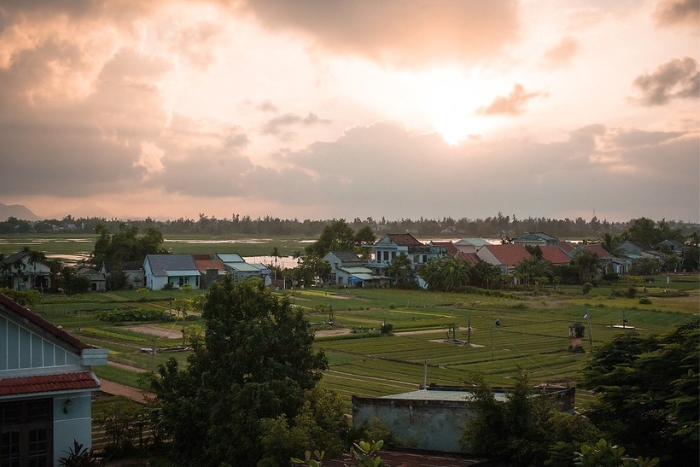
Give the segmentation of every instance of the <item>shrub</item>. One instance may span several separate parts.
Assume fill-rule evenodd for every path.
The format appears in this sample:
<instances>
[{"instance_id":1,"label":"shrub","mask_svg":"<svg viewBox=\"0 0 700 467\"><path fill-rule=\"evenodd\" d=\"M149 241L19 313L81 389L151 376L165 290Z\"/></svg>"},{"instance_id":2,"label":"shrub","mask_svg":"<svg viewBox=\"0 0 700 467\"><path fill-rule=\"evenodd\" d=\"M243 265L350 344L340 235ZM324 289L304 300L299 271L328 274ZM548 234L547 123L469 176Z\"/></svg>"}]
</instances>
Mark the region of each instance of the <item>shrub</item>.
<instances>
[{"instance_id":1,"label":"shrub","mask_svg":"<svg viewBox=\"0 0 700 467\"><path fill-rule=\"evenodd\" d=\"M67 456L59 458L59 467L99 467L101 464L100 458L96 457L92 449L87 449L80 443L74 439L74 446L67 451L66 450Z\"/></svg>"},{"instance_id":2,"label":"shrub","mask_svg":"<svg viewBox=\"0 0 700 467\"><path fill-rule=\"evenodd\" d=\"M628 298L635 298L637 293L637 289L635 287L631 286L629 288L628 286L627 294L626 294Z\"/></svg>"},{"instance_id":3,"label":"shrub","mask_svg":"<svg viewBox=\"0 0 700 467\"><path fill-rule=\"evenodd\" d=\"M648 298L641 298L639 301L640 304L648 305L652 304L652 301Z\"/></svg>"},{"instance_id":4,"label":"shrub","mask_svg":"<svg viewBox=\"0 0 700 467\"><path fill-rule=\"evenodd\" d=\"M587 282L582 285L582 293L585 295L587 295L591 290L593 286L590 282Z\"/></svg>"},{"instance_id":5,"label":"shrub","mask_svg":"<svg viewBox=\"0 0 700 467\"><path fill-rule=\"evenodd\" d=\"M387 322L383 323L380 329L380 332L383 334L391 334L393 331L393 325L390 323L385 323Z\"/></svg>"}]
</instances>

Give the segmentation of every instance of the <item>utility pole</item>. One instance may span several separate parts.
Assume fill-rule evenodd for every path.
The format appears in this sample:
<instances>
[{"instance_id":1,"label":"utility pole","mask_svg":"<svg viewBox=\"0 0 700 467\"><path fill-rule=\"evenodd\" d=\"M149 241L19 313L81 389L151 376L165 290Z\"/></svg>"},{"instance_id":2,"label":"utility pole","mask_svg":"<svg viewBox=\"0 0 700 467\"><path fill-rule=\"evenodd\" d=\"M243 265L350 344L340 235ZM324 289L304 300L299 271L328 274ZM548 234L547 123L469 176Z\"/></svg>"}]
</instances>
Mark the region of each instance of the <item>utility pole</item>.
<instances>
[{"instance_id":1,"label":"utility pole","mask_svg":"<svg viewBox=\"0 0 700 467\"><path fill-rule=\"evenodd\" d=\"M588 310L588 311L584 317L584 319L588 319L587 320L589 335L589 340L590 348L592 349L593 344L592 337L592 332L591 321L590 310Z\"/></svg>"},{"instance_id":2,"label":"utility pole","mask_svg":"<svg viewBox=\"0 0 700 467\"><path fill-rule=\"evenodd\" d=\"M469 349L470 347L471 329L471 318L469 315L468 320L467 339L467 345Z\"/></svg>"}]
</instances>

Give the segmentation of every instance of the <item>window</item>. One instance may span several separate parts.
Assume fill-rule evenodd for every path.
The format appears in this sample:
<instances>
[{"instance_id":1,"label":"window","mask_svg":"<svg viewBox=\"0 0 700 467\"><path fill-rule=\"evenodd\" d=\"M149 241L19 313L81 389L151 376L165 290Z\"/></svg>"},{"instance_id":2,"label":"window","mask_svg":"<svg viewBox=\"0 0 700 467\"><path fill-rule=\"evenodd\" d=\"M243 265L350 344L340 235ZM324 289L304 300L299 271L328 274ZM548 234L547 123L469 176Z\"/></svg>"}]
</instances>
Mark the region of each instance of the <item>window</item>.
<instances>
[{"instance_id":1,"label":"window","mask_svg":"<svg viewBox=\"0 0 700 467\"><path fill-rule=\"evenodd\" d=\"M0 404L0 467L50 467L52 463L52 399L46 399L37 401L13 402Z\"/></svg>"}]
</instances>

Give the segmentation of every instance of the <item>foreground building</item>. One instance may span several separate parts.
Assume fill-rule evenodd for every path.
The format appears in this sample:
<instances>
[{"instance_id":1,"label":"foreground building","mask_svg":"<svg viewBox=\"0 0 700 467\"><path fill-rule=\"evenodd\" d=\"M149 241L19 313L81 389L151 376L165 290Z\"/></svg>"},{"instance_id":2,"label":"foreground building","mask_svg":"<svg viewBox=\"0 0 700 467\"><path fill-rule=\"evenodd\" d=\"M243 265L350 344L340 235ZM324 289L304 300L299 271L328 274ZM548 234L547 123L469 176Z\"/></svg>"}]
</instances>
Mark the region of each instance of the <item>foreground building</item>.
<instances>
[{"instance_id":1,"label":"foreground building","mask_svg":"<svg viewBox=\"0 0 700 467\"><path fill-rule=\"evenodd\" d=\"M100 382L91 370L92 366L106 364L109 350L97 348L86 344L5 296L0 294L0 466L26 467L33 466L57 466L60 458L65 456L75 440L89 449L92 445L91 430L91 393L100 388Z\"/></svg>"}]
</instances>

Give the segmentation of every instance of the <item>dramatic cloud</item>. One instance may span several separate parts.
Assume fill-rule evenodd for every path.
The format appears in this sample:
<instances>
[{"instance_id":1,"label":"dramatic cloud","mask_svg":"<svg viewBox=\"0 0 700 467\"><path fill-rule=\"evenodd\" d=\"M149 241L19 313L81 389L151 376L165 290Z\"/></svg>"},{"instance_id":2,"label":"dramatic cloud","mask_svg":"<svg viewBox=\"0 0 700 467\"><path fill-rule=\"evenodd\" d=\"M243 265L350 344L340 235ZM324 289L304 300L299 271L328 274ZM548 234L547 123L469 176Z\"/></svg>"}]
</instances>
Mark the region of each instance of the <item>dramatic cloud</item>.
<instances>
[{"instance_id":1,"label":"dramatic cloud","mask_svg":"<svg viewBox=\"0 0 700 467\"><path fill-rule=\"evenodd\" d=\"M700 23L700 0L662 0L657 5L654 14L654 18L660 26L674 26L678 24L697 27Z\"/></svg>"},{"instance_id":2,"label":"dramatic cloud","mask_svg":"<svg viewBox=\"0 0 700 467\"><path fill-rule=\"evenodd\" d=\"M643 105L651 106L668 104L672 99L697 98L700 94L700 74L696 60L689 57L681 59L676 59L660 66L651 74L642 75L635 79L633 85L642 94L638 101Z\"/></svg>"},{"instance_id":3,"label":"dramatic cloud","mask_svg":"<svg viewBox=\"0 0 700 467\"><path fill-rule=\"evenodd\" d=\"M487 2L467 2L460 0L444 0L437 5L427 0L385 0L378 2L327 0L320 2L312 0L289 1L285 0L256 0L247 2L247 6L262 24L274 29L302 31L310 36L323 48L339 53L350 53L402 66L414 66L426 63L449 62L455 60L469 61L475 59L485 59L515 38L518 30L517 2L513 0L494 0Z\"/></svg>"},{"instance_id":4,"label":"dramatic cloud","mask_svg":"<svg viewBox=\"0 0 700 467\"><path fill-rule=\"evenodd\" d=\"M592 210L615 221L639 216L699 221L698 140L700 125L697 33L686 27L697 18L697 2L644 0L643 7L593 1L565 2L500 0L487 2L408 0L389 0L378 2L253 0L74 0L8 0L0 2L0 204L24 204L41 216L89 203L121 216L182 216L239 214L310 218L487 216L499 211L525 216L573 217Z\"/></svg>"},{"instance_id":5,"label":"dramatic cloud","mask_svg":"<svg viewBox=\"0 0 700 467\"><path fill-rule=\"evenodd\" d=\"M565 37L558 45L547 51L544 55L544 63L546 67L552 69L570 66L571 61L578 51L579 47L578 41L575 38Z\"/></svg>"},{"instance_id":6,"label":"dramatic cloud","mask_svg":"<svg viewBox=\"0 0 700 467\"><path fill-rule=\"evenodd\" d=\"M524 110L526 103L531 99L540 95L540 93L536 92L527 93L521 84L516 84L511 94L506 97L498 97L488 106L479 109L477 113L484 115L520 115Z\"/></svg>"},{"instance_id":7,"label":"dramatic cloud","mask_svg":"<svg viewBox=\"0 0 700 467\"><path fill-rule=\"evenodd\" d=\"M310 112L305 118L294 114L286 114L272 119L265 124L261 130L263 134L272 135L280 135L284 132L283 136L287 139L292 138L292 133L285 131L289 127L298 125L305 126L309 126L319 124L329 123L328 120L321 119L316 115Z\"/></svg>"}]
</instances>

